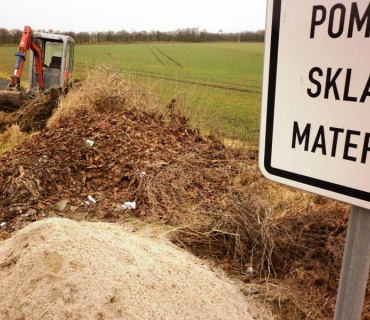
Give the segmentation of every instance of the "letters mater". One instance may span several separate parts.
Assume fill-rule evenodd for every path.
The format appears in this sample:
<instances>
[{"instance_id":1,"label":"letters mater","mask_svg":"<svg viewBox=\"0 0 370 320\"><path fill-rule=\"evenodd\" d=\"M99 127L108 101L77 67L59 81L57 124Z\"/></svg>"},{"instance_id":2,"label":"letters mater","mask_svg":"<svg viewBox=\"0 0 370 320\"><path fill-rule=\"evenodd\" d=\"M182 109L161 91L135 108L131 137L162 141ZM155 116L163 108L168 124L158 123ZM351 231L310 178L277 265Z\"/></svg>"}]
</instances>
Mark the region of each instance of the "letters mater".
<instances>
[{"instance_id":1,"label":"letters mater","mask_svg":"<svg viewBox=\"0 0 370 320\"><path fill-rule=\"evenodd\" d=\"M317 129L313 130L312 124L308 123L301 125L296 121L294 121L291 147L294 149L301 145L304 151L309 151L313 153L319 152L323 155L328 155L328 151L331 157L341 157L346 160L353 161L359 161L364 164L367 162L370 149L370 133L347 129L332 127L325 127L321 125ZM324 28L330 38L336 38L343 37L352 38L356 31L366 38L370 38L370 1L364 12L360 13L357 3L353 2L348 13L346 7L340 3L333 5L330 9L322 5L313 6L310 33L310 38L314 39L317 33L318 28ZM370 74L362 89L361 95L357 96L351 93L351 78L356 75L351 68L335 68L330 67L324 68L315 66L309 70L308 79L312 84L311 88L307 88L307 93L310 98L317 98L321 96L325 99L332 99L346 101L356 103L365 103L370 95ZM338 152L338 140L342 134L345 140L342 152ZM328 150L328 139L330 139L331 150ZM343 81L339 81L342 85L337 82L342 77ZM361 144L353 143L360 140Z\"/></svg>"}]
</instances>

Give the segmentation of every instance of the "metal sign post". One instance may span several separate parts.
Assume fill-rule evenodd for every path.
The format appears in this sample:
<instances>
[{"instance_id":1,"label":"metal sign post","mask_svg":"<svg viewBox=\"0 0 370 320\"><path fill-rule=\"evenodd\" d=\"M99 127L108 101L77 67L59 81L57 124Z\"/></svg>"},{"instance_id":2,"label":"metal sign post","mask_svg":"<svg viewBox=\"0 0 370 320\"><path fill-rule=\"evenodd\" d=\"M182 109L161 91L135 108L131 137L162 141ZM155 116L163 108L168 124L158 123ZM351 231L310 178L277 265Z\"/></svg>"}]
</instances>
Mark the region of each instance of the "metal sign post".
<instances>
[{"instance_id":1,"label":"metal sign post","mask_svg":"<svg viewBox=\"0 0 370 320\"><path fill-rule=\"evenodd\" d=\"M370 210L352 206L348 226L343 259L336 305L335 315L334 320L357 320L361 318L361 314L369 271L370 263Z\"/></svg>"}]
</instances>

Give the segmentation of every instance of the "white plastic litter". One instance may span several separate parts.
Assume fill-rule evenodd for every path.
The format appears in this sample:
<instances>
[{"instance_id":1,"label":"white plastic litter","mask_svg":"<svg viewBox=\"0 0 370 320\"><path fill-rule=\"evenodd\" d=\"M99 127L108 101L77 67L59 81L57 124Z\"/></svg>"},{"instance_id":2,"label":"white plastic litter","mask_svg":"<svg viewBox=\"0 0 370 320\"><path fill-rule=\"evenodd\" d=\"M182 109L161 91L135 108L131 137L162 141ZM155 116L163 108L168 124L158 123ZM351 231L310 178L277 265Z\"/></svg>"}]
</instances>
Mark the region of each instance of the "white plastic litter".
<instances>
[{"instance_id":1,"label":"white plastic litter","mask_svg":"<svg viewBox=\"0 0 370 320\"><path fill-rule=\"evenodd\" d=\"M2 222L0 225L0 227L4 227L6 224L6 222Z\"/></svg>"},{"instance_id":2,"label":"white plastic litter","mask_svg":"<svg viewBox=\"0 0 370 320\"><path fill-rule=\"evenodd\" d=\"M136 209L136 203L135 201L133 202L126 202L122 205L122 209L128 210L132 210Z\"/></svg>"},{"instance_id":3,"label":"white plastic litter","mask_svg":"<svg viewBox=\"0 0 370 320\"><path fill-rule=\"evenodd\" d=\"M247 272L248 273L253 273L254 270L253 267L248 267Z\"/></svg>"},{"instance_id":4,"label":"white plastic litter","mask_svg":"<svg viewBox=\"0 0 370 320\"><path fill-rule=\"evenodd\" d=\"M87 144L91 147L93 147L93 146L95 142L91 140L87 139L85 140Z\"/></svg>"},{"instance_id":5,"label":"white plastic litter","mask_svg":"<svg viewBox=\"0 0 370 320\"><path fill-rule=\"evenodd\" d=\"M88 200L84 202L86 205L91 205L96 203L98 201L95 199L90 195L89 195L87 196Z\"/></svg>"},{"instance_id":6,"label":"white plastic litter","mask_svg":"<svg viewBox=\"0 0 370 320\"><path fill-rule=\"evenodd\" d=\"M144 170L143 172L141 172L139 176L142 178L143 177L147 174L146 173Z\"/></svg>"},{"instance_id":7,"label":"white plastic litter","mask_svg":"<svg viewBox=\"0 0 370 320\"><path fill-rule=\"evenodd\" d=\"M87 197L90 202L94 204L95 203L98 201L96 200L90 195L87 196Z\"/></svg>"}]
</instances>

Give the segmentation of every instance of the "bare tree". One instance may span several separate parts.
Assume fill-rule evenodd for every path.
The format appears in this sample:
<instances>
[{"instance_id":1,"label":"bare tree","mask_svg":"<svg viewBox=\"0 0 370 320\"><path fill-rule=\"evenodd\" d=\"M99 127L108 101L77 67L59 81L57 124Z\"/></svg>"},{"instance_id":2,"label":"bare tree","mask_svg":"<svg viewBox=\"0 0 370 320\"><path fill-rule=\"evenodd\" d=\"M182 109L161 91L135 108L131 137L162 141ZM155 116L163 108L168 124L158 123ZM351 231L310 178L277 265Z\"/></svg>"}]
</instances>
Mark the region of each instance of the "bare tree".
<instances>
[{"instance_id":1,"label":"bare tree","mask_svg":"<svg viewBox=\"0 0 370 320\"><path fill-rule=\"evenodd\" d=\"M171 41L184 42L214 42L221 41L244 42L264 42L264 30L254 31L248 31L237 33L224 33L221 29L216 33L208 32L204 29L199 31L199 28L186 28L168 32L164 32L152 30L150 32L144 31L139 32L132 30L130 32L123 30L116 32L112 31L102 32L78 32L68 31L68 32L48 30L36 30L40 32L53 32L61 34L66 34L74 38L77 44L113 42L118 43L147 42L167 42ZM17 29L9 30L0 27L0 45L10 44L17 45L22 35L22 31Z\"/></svg>"}]
</instances>

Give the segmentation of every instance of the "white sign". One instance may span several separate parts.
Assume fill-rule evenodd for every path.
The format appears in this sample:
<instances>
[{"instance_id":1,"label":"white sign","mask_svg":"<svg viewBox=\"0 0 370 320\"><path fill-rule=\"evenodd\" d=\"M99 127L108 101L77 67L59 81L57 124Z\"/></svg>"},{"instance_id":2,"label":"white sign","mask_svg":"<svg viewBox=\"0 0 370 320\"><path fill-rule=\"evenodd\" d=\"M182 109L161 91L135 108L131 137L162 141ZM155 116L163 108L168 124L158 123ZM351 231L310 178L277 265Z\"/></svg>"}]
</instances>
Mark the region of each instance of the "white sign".
<instances>
[{"instance_id":1,"label":"white sign","mask_svg":"<svg viewBox=\"0 0 370 320\"><path fill-rule=\"evenodd\" d=\"M366 208L370 209L370 1L357 0L339 2L331 0L268 0L261 122L260 147L260 167L265 176L272 180Z\"/></svg>"}]
</instances>

